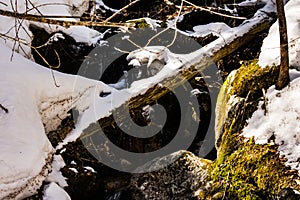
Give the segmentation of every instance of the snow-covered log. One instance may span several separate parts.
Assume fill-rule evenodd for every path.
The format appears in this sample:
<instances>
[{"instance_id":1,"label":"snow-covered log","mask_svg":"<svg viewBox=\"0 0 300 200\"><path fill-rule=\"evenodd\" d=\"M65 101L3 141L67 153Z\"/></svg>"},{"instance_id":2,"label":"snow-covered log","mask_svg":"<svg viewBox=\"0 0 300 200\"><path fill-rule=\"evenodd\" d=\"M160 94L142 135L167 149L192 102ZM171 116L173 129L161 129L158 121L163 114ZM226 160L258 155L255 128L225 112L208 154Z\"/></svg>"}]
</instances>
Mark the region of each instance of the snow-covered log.
<instances>
[{"instance_id":1,"label":"snow-covered log","mask_svg":"<svg viewBox=\"0 0 300 200\"><path fill-rule=\"evenodd\" d=\"M117 121L127 121L126 116L122 115L123 111L128 107L133 110L139 108L144 105L158 99L164 95L170 90L167 89L175 88L184 82L196 76L199 72L203 72L205 68L230 54L238 48L255 38L255 35L269 28L274 20L275 5L270 1L266 6L257 12L253 18L245 21L239 26L223 32L219 38L213 42L190 54L184 55L174 55L166 49L161 47L161 51L165 52L157 54L157 59L163 59L166 64L163 69L157 75L143 80L134 82L129 90L129 93L135 93L138 95L131 95L122 106L116 109L117 115L104 118L99 120L101 127L105 127L111 125L114 120L114 117L118 117ZM129 55L129 60L146 60L147 62L154 59L152 53L153 52L157 51L157 47L147 47L145 48L136 50ZM136 92L137 88L138 85L139 92ZM164 54L163 58L160 54ZM168 74L165 70L169 70Z\"/></svg>"}]
</instances>

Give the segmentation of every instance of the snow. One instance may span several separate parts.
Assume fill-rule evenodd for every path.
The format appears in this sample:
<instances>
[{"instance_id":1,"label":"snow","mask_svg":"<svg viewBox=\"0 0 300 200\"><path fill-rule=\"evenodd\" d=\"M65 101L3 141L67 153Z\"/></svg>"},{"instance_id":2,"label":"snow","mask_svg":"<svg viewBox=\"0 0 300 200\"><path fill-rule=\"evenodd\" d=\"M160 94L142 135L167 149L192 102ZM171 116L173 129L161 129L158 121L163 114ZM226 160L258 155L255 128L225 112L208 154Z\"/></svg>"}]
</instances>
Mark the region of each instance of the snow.
<instances>
[{"instance_id":1,"label":"snow","mask_svg":"<svg viewBox=\"0 0 300 200\"><path fill-rule=\"evenodd\" d=\"M101 0L96 0L96 5L97 3L96 8L97 9L101 9L102 6L105 10L109 10L113 12L118 12L118 10L111 8L105 5L103 1Z\"/></svg>"},{"instance_id":2,"label":"snow","mask_svg":"<svg viewBox=\"0 0 300 200\"><path fill-rule=\"evenodd\" d=\"M300 6L300 1L296 0L290 0L285 6L285 11L287 23L288 38L289 44L289 50L290 66L294 67L300 70L300 60L298 59L300 55L300 44L299 40L300 34L300 24L299 22L300 18L299 14ZM259 59L259 65L263 67L269 65L273 64L278 65L280 64L280 45L279 38L278 21L273 24L269 31L269 33L267 37L264 41L261 49L261 53Z\"/></svg>"},{"instance_id":3,"label":"snow","mask_svg":"<svg viewBox=\"0 0 300 200\"><path fill-rule=\"evenodd\" d=\"M261 108L262 102L260 102L258 110L254 112L253 116L248 121L248 125L243 132L243 136L247 137L254 137L257 144L265 144L271 142L270 139L273 135L275 139L274 143L279 145L279 150L280 155L285 156L287 159L286 165L291 167L293 169L300 170L299 160L300 156L300 106L299 102L300 94L300 73L295 70L291 70L290 74L292 80L289 86L280 91L276 90L274 86L268 89L266 96L268 100L267 107L267 112Z\"/></svg>"},{"instance_id":4,"label":"snow","mask_svg":"<svg viewBox=\"0 0 300 200\"><path fill-rule=\"evenodd\" d=\"M70 164L73 165L77 165L77 164L73 159L73 162L72 160Z\"/></svg>"},{"instance_id":5,"label":"snow","mask_svg":"<svg viewBox=\"0 0 300 200\"><path fill-rule=\"evenodd\" d=\"M244 127L243 135L246 137L254 137L257 144L274 143L279 145L279 154L287 158L286 165L289 166L293 169L300 170L299 156L300 154L300 107L298 102L300 97L300 93L299 89L300 85L300 72L294 70L290 70L290 77L291 81L289 85L280 91L276 90L274 86L268 89L266 94L267 102L267 111L263 110L262 107L263 102L259 103L258 109L248 121L248 126ZM299 17L298 13L300 8L300 2L296 0L290 0L285 6L287 21L289 44L290 67L295 67L298 71L300 68L300 44L298 39L300 35ZM275 64L276 65L280 64L279 34L277 21L270 29L268 37L264 40L261 53L259 59L259 64L263 66ZM273 142L269 139L274 138Z\"/></svg>"},{"instance_id":6,"label":"snow","mask_svg":"<svg viewBox=\"0 0 300 200\"><path fill-rule=\"evenodd\" d=\"M248 0L241 2L237 4L237 5L241 7L248 6L255 6L260 5L264 5L270 0Z\"/></svg>"},{"instance_id":7,"label":"snow","mask_svg":"<svg viewBox=\"0 0 300 200\"><path fill-rule=\"evenodd\" d=\"M61 31L73 38L74 38L76 42L81 43L85 43L88 45L96 44L100 39L103 39L104 35L95 30L91 29L87 27L81 26L71 26L67 29L63 28L64 27L59 27L56 31L60 30Z\"/></svg>"},{"instance_id":8,"label":"snow","mask_svg":"<svg viewBox=\"0 0 300 200\"><path fill-rule=\"evenodd\" d=\"M226 24L222 22L214 22L216 23L211 23L203 25L194 26L193 28L194 32L192 32L191 31L190 36L197 37L204 37L212 33L214 35L219 37L221 35L222 37L222 34L221 33L230 29L230 27Z\"/></svg>"},{"instance_id":9,"label":"snow","mask_svg":"<svg viewBox=\"0 0 300 200\"><path fill-rule=\"evenodd\" d=\"M70 171L72 171L77 174L78 172L79 171L75 168L69 168Z\"/></svg>"},{"instance_id":10,"label":"snow","mask_svg":"<svg viewBox=\"0 0 300 200\"><path fill-rule=\"evenodd\" d=\"M87 170L93 172L91 173L96 173L96 171L91 167L87 166L83 167Z\"/></svg>"},{"instance_id":11,"label":"snow","mask_svg":"<svg viewBox=\"0 0 300 200\"><path fill-rule=\"evenodd\" d=\"M53 159L51 166L52 171L49 173L46 179L46 182L54 182L58 184L59 186L64 187L68 186L67 182L65 176L64 178L60 170L62 168L65 166L65 163L61 155L55 155L54 154Z\"/></svg>"},{"instance_id":12,"label":"snow","mask_svg":"<svg viewBox=\"0 0 300 200\"><path fill-rule=\"evenodd\" d=\"M50 183L47 187L44 192L43 200L71 200L70 196L60 187L56 184L54 183Z\"/></svg>"},{"instance_id":13,"label":"snow","mask_svg":"<svg viewBox=\"0 0 300 200\"><path fill-rule=\"evenodd\" d=\"M7 197L10 198L17 198L29 196L35 193L47 176L51 167L51 161L54 150L46 136L47 131L55 130L63 118L67 117L67 111L75 107L81 114L89 106L90 102L80 100L91 97L103 91L108 92L111 88L103 83L81 77L54 72L55 77L60 87L54 85L50 70L40 66L16 53L14 55L14 59L10 61L11 50L0 43L0 72L2 75L0 82L0 101L1 105L8 109L8 114L0 108L0 131L1 135L0 140L0 177L0 199ZM94 98L102 99L98 96Z\"/></svg>"},{"instance_id":14,"label":"snow","mask_svg":"<svg viewBox=\"0 0 300 200\"><path fill-rule=\"evenodd\" d=\"M13 42L0 43L0 72L2 76L0 80L0 104L9 110L8 114L0 108L0 153L0 198L24 198L33 194L38 190L44 180L53 182L51 191L46 193L44 197L51 198L52 191L60 190L54 182L59 183L62 187L66 184L64 179L58 171L64 164L59 157L54 155L54 150L46 136L49 131L55 130L67 114L70 109L76 109L79 114L75 127L62 143L57 146L56 150L62 148L64 144L76 140L85 128L99 119L109 115L113 109L118 107L132 97L146 92L148 88L175 74L187 63L197 65L200 59L203 62L210 62L200 58L208 56L215 50L237 35L247 32L249 27L259 21L260 17L247 21L247 27L242 30L235 28L225 31L224 37L205 47L195 52L184 55L174 54L164 47L150 46L137 50L129 54L128 59L133 60L133 64L147 67L155 60L159 60L166 65L154 76L134 82L130 87L122 90L117 90L101 82L87 79L82 77L53 72L59 88L55 86L51 71L25 58L18 53L14 53L12 61L10 60L13 46ZM69 29L60 28L80 40L93 43L99 35L95 31L84 28L72 27ZM0 26L0 33L5 32L14 25L14 20L0 16L0 22L9 26ZM66 9L57 10L59 14L68 14L82 12ZM26 41L30 41L31 34L20 31L19 35ZM74 1L60 0L59 3L72 3L78 5L84 1ZM45 9L43 14L56 14L54 7L50 10ZM29 23L24 20L22 30L27 30ZM8 32L12 38L16 36L15 29ZM18 2L18 10L25 10L24 5ZM30 54L28 47L21 55ZM104 97L99 96L101 92L110 94ZM48 30L57 31L53 25ZM7 9L4 5L0 4L1 9ZM45 28L46 25L37 24ZM31 1L35 4L39 1ZM62 199L57 197L51 199ZM36 13L33 9L31 13ZM83 33L86 34L83 39ZM49 173L52 168L53 172Z\"/></svg>"}]
</instances>

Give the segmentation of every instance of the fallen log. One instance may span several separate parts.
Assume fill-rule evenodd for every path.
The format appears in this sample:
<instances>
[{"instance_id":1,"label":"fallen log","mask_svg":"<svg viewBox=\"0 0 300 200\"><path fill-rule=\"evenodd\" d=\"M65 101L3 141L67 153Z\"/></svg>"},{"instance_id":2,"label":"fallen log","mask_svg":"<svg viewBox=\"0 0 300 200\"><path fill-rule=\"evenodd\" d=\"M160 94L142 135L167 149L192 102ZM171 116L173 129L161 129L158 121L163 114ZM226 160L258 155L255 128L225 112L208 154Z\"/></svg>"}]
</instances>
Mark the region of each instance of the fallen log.
<instances>
[{"instance_id":1,"label":"fallen log","mask_svg":"<svg viewBox=\"0 0 300 200\"><path fill-rule=\"evenodd\" d=\"M198 51L194 53L195 57L194 60L190 61L190 67L183 66L179 70L177 74L169 77L166 76L164 80L158 82L149 87L146 92L142 91L140 92L143 93L130 98L130 99L118 108L114 109L118 114L119 121L126 120L122 114L121 114L124 107L128 107L133 110L144 106L151 103L165 95L165 94L170 91L166 88L175 88L194 77L201 71L205 68L234 52L235 50L251 41L257 34L269 28L274 20L275 19L267 15L260 19L255 19L244 22L241 26L234 28L234 30L230 30L231 34L226 37L220 38L213 42L203 47ZM104 128L112 124L113 120L112 114L110 116L99 119L100 125ZM244 32L239 34L238 32Z\"/></svg>"},{"instance_id":2,"label":"fallen log","mask_svg":"<svg viewBox=\"0 0 300 200\"><path fill-rule=\"evenodd\" d=\"M119 106L114 109L111 114L104 117L99 118L98 123L90 124L88 128L86 128L81 138L84 139L100 131L99 128L108 133L107 135L114 130L118 132L122 127L132 123L132 118L142 117L136 113L140 113L144 106L156 104L154 103L174 89L182 85L186 82L202 74L206 76L216 76L217 70L210 70L214 66L214 63L230 54L243 45L254 39L257 34L269 28L274 21L274 14L261 11L258 11L252 19L246 21L239 26L220 34L218 39L196 51L188 55L178 56L179 61L180 60L190 59L175 68L176 70L169 74L164 74L164 77L157 78L151 77L147 86L142 88L137 92L135 90L135 95L131 96ZM200 156L204 156L208 154L214 146L214 124L213 120L215 116L214 111L215 106L212 102L211 107L210 125L207 134L209 136L205 138L205 144L202 144L199 154ZM132 143L134 143L134 148L136 152L144 152L143 143L136 138L132 138ZM216 99L218 92L218 88L212 86L209 90L211 100ZM206 81L208 85L212 84L208 78ZM130 115L127 113L129 109ZM128 150L134 150L129 148ZM131 88L128 89L130 92Z\"/></svg>"}]
</instances>

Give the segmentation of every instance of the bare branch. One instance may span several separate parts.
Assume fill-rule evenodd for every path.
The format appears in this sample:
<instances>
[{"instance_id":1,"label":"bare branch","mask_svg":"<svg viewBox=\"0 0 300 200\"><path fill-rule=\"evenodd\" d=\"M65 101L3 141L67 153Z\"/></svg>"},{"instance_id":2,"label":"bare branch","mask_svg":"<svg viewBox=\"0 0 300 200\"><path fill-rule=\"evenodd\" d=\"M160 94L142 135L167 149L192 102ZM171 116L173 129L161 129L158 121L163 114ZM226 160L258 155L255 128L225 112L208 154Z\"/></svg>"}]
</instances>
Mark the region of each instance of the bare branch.
<instances>
[{"instance_id":1,"label":"bare branch","mask_svg":"<svg viewBox=\"0 0 300 200\"><path fill-rule=\"evenodd\" d=\"M65 27L76 26L94 26L111 27L124 28L122 29L133 28L135 24L131 23L120 23L102 22L82 21L67 21L52 19L46 18L51 16L44 17L44 16L29 14L13 12L0 9L0 15L2 15L10 17L14 17L20 19L24 19L26 20L38 22L51 24L58 25ZM52 15L51 18L53 18Z\"/></svg>"},{"instance_id":2,"label":"bare branch","mask_svg":"<svg viewBox=\"0 0 300 200\"><path fill-rule=\"evenodd\" d=\"M107 23L113 18L121 12L134 4L140 1L141 0L136 0L132 2L122 8L109 17L105 20L104 19L104 23Z\"/></svg>"},{"instance_id":3,"label":"bare branch","mask_svg":"<svg viewBox=\"0 0 300 200\"><path fill-rule=\"evenodd\" d=\"M206 8L199 6L196 5L186 0L182 0L186 3L192 6L197 9L201 10L202 11L206 11L212 14L214 14L224 17L236 19L242 20L246 20L248 18L242 17L241 17L230 15L225 14L214 11L210 8Z\"/></svg>"},{"instance_id":4,"label":"bare branch","mask_svg":"<svg viewBox=\"0 0 300 200\"><path fill-rule=\"evenodd\" d=\"M1 104L0 103L0 108L6 112L4 113L8 113L9 112L7 108L6 108Z\"/></svg>"}]
</instances>

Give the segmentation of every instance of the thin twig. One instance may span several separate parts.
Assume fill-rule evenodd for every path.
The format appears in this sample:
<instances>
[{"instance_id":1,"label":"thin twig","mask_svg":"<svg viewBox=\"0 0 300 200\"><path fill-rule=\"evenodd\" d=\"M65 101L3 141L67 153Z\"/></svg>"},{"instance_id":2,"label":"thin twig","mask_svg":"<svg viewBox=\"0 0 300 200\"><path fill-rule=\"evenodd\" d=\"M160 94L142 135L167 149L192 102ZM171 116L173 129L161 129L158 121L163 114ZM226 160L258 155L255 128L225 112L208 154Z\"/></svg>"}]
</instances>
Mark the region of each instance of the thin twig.
<instances>
[{"instance_id":1,"label":"thin twig","mask_svg":"<svg viewBox=\"0 0 300 200\"><path fill-rule=\"evenodd\" d=\"M136 0L132 2L122 8L109 17L105 20L104 19L103 23L107 23L113 18L121 12L134 4L140 1L141 0Z\"/></svg>"},{"instance_id":2,"label":"thin twig","mask_svg":"<svg viewBox=\"0 0 300 200\"><path fill-rule=\"evenodd\" d=\"M141 46L135 43L135 42L128 38L125 39L130 42L132 44L138 48L143 48Z\"/></svg>"},{"instance_id":3,"label":"thin twig","mask_svg":"<svg viewBox=\"0 0 300 200\"><path fill-rule=\"evenodd\" d=\"M7 35L0 33L0 38L1 36L11 40L16 41L20 43L28 46L32 48L38 55L49 68L50 68L51 72L54 82L54 83L56 87L60 87L60 85L58 85L54 75L53 69L58 68L60 67L61 63L60 58L56 50L54 50L55 53L57 57L58 61L58 65L56 66L54 66L50 65L50 64L41 54L38 50L41 46L37 47L32 46L24 40L23 40L19 38L15 38L8 35Z\"/></svg>"},{"instance_id":4,"label":"thin twig","mask_svg":"<svg viewBox=\"0 0 300 200\"><path fill-rule=\"evenodd\" d=\"M0 108L6 112L4 113L8 113L9 112L7 108L6 108L1 104L0 103Z\"/></svg>"},{"instance_id":5,"label":"thin twig","mask_svg":"<svg viewBox=\"0 0 300 200\"><path fill-rule=\"evenodd\" d=\"M56 50L54 48L54 51L58 59L58 63L59 62L57 66L54 66L50 65L50 64L40 53L35 47L32 47L39 56L48 67L50 68L51 74L53 78L54 83L56 87L60 87L60 85L58 85L56 79L54 75L53 69L59 68L61 64L59 55L58 54Z\"/></svg>"},{"instance_id":6,"label":"thin twig","mask_svg":"<svg viewBox=\"0 0 300 200\"><path fill-rule=\"evenodd\" d=\"M0 2L0 4L5 5L3 6L8 6L8 5L2 2Z\"/></svg>"},{"instance_id":7,"label":"thin twig","mask_svg":"<svg viewBox=\"0 0 300 200\"><path fill-rule=\"evenodd\" d=\"M129 54L130 52L131 51L126 51L116 47L114 47L114 49L120 52L125 54Z\"/></svg>"},{"instance_id":8,"label":"thin twig","mask_svg":"<svg viewBox=\"0 0 300 200\"><path fill-rule=\"evenodd\" d=\"M175 31L174 36L172 42L168 45L165 47L167 48L173 45L177 37L178 31L177 27L177 23L181 14L183 6L183 0L181 2L181 3L179 12L175 21L174 24Z\"/></svg>"},{"instance_id":9,"label":"thin twig","mask_svg":"<svg viewBox=\"0 0 300 200\"><path fill-rule=\"evenodd\" d=\"M197 9L201 10L202 11L206 11L212 13L210 14L214 14L224 17L232 18L234 19L245 20L248 18L242 17L234 16L220 13L207 8L206 8L199 6L196 5L186 0L182 0L186 3L192 6Z\"/></svg>"},{"instance_id":10,"label":"thin twig","mask_svg":"<svg viewBox=\"0 0 300 200\"><path fill-rule=\"evenodd\" d=\"M182 10L183 2L183 0L181 2L180 10L179 11L179 15L178 13L177 18L174 23L170 26L169 26L165 29L159 32L150 38L146 44L145 47L148 46L149 46L149 45L153 39L154 39L171 28L173 25L175 28L175 34L173 40L166 48L167 48L173 44L175 40L177 35L176 30L177 32L177 25L176 25L178 21L180 14Z\"/></svg>"}]
</instances>

